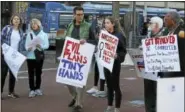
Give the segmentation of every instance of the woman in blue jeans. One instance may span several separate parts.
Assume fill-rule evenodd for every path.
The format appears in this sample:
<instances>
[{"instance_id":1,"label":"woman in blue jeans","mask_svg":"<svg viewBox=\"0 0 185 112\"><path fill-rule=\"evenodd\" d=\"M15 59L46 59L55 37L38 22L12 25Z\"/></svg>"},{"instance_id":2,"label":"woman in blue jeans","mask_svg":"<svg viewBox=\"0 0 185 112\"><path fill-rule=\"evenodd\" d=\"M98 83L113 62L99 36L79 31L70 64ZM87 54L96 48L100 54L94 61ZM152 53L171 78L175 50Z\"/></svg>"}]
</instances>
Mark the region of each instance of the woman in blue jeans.
<instances>
[{"instance_id":1,"label":"woman in blue jeans","mask_svg":"<svg viewBox=\"0 0 185 112\"><path fill-rule=\"evenodd\" d=\"M22 27L22 21L21 17L17 14L15 14L11 17L10 21L10 25L6 25L2 30L1 37L1 44L5 44L4 43L8 45L21 53L23 53L24 50L25 52L25 38L23 34ZM16 98L20 97L14 92L15 84L15 78L10 69L5 61L2 49L1 50L1 92L2 94L3 90L6 78L8 71L9 71L9 92L8 97Z\"/></svg>"}]
</instances>

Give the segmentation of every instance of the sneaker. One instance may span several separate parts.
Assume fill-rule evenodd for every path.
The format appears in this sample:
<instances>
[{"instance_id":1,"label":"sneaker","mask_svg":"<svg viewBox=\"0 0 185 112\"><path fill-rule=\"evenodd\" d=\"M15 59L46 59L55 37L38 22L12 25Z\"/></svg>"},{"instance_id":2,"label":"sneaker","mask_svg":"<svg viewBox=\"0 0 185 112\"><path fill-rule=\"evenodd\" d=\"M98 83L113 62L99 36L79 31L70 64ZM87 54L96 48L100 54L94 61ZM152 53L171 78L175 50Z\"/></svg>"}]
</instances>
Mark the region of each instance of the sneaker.
<instances>
[{"instance_id":1,"label":"sneaker","mask_svg":"<svg viewBox=\"0 0 185 112\"><path fill-rule=\"evenodd\" d=\"M104 91L99 91L93 94L92 95L92 96L97 97L103 98L107 96L107 93Z\"/></svg>"},{"instance_id":2,"label":"sneaker","mask_svg":"<svg viewBox=\"0 0 185 112\"><path fill-rule=\"evenodd\" d=\"M88 94L93 94L99 91L97 90L99 89L97 89L94 87L87 91Z\"/></svg>"},{"instance_id":3,"label":"sneaker","mask_svg":"<svg viewBox=\"0 0 185 112\"><path fill-rule=\"evenodd\" d=\"M69 103L68 107L70 107L74 106L74 105L76 102L76 100L74 99Z\"/></svg>"},{"instance_id":4,"label":"sneaker","mask_svg":"<svg viewBox=\"0 0 185 112\"><path fill-rule=\"evenodd\" d=\"M83 112L83 110L81 106L75 106L72 111L73 112Z\"/></svg>"},{"instance_id":5,"label":"sneaker","mask_svg":"<svg viewBox=\"0 0 185 112\"><path fill-rule=\"evenodd\" d=\"M35 90L35 94L38 96L42 96L43 94L41 90L40 89L36 89L38 90Z\"/></svg>"},{"instance_id":6,"label":"sneaker","mask_svg":"<svg viewBox=\"0 0 185 112\"><path fill-rule=\"evenodd\" d=\"M30 99L31 97L35 97L36 95L35 91L31 90L33 91L30 91L29 95Z\"/></svg>"},{"instance_id":7,"label":"sneaker","mask_svg":"<svg viewBox=\"0 0 185 112\"><path fill-rule=\"evenodd\" d=\"M19 95L18 95L14 93L10 93L9 92L8 97L15 98L19 98Z\"/></svg>"},{"instance_id":8,"label":"sneaker","mask_svg":"<svg viewBox=\"0 0 185 112\"><path fill-rule=\"evenodd\" d=\"M103 112L115 112L114 109L115 108L108 108Z\"/></svg>"},{"instance_id":9,"label":"sneaker","mask_svg":"<svg viewBox=\"0 0 185 112\"><path fill-rule=\"evenodd\" d=\"M114 112L120 112L119 109L115 108Z\"/></svg>"}]
</instances>

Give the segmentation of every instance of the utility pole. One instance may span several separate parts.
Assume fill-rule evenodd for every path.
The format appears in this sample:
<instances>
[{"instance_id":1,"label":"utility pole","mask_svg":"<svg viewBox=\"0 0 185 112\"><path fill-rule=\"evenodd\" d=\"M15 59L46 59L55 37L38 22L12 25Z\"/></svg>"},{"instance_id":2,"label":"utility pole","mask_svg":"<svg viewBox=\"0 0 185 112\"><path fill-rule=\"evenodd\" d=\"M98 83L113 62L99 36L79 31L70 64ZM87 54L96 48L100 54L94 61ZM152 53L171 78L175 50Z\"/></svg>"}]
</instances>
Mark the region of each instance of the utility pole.
<instances>
[{"instance_id":1,"label":"utility pole","mask_svg":"<svg viewBox=\"0 0 185 112\"><path fill-rule=\"evenodd\" d=\"M113 1L112 4L112 15L114 18L118 18L118 20L120 16L119 12L121 12L119 10L120 6L119 1Z\"/></svg>"},{"instance_id":2,"label":"utility pole","mask_svg":"<svg viewBox=\"0 0 185 112\"><path fill-rule=\"evenodd\" d=\"M169 8L169 3L170 2L166 1L163 3L165 4L165 8Z\"/></svg>"},{"instance_id":3,"label":"utility pole","mask_svg":"<svg viewBox=\"0 0 185 112\"><path fill-rule=\"evenodd\" d=\"M148 3L144 2L144 13L143 11L144 22L147 22L147 4Z\"/></svg>"},{"instance_id":4,"label":"utility pole","mask_svg":"<svg viewBox=\"0 0 185 112\"><path fill-rule=\"evenodd\" d=\"M133 29L132 42L132 47L135 47L136 42L135 44L136 40L136 3L137 2L133 1L133 8L132 6L133 10L133 15L132 13L133 18L132 16L133 22Z\"/></svg>"}]
</instances>

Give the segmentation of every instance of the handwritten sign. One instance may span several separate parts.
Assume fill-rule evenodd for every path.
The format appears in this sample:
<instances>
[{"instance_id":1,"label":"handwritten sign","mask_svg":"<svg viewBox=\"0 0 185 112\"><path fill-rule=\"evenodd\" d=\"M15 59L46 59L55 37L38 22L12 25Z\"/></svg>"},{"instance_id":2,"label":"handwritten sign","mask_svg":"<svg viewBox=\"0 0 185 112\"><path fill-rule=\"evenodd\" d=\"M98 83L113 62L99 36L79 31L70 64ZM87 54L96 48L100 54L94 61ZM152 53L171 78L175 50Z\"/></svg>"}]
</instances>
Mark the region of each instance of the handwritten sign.
<instances>
[{"instance_id":1,"label":"handwritten sign","mask_svg":"<svg viewBox=\"0 0 185 112\"><path fill-rule=\"evenodd\" d=\"M145 68L146 66L145 71L148 72L167 72L176 71L180 71L179 56L177 41L177 36L175 35L169 35L171 36L166 36L158 38L149 38L142 40L143 54L144 56Z\"/></svg>"},{"instance_id":2,"label":"handwritten sign","mask_svg":"<svg viewBox=\"0 0 185 112\"><path fill-rule=\"evenodd\" d=\"M142 50L138 49L129 49L128 52L134 64L136 72L137 72L138 77L141 77L147 79L156 81L158 78L157 73L155 72L150 73L152 72L145 72L145 68L143 54Z\"/></svg>"},{"instance_id":3,"label":"handwritten sign","mask_svg":"<svg viewBox=\"0 0 185 112\"><path fill-rule=\"evenodd\" d=\"M82 45L81 46L80 41L69 37L66 37L66 38L61 56L60 60L60 64L59 64L57 72L56 81L57 82L61 83L78 87L82 87L81 88L86 85L87 80L90 67L92 59L94 48L95 50L95 46L90 44L86 43ZM90 51L92 52L89 52Z\"/></svg>"},{"instance_id":4,"label":"handwritten sign","mask_svg":"<svg viewBox=\"0 0 185 112\"><path fill-rule=\"evenodd\" d=\"M162 78L157 81L157 112L184 112L184 77L181 77L177 78Z\"/></svg>"},{"instance_id":5,"label":"handwritten sign","mask_svg":"<svg viewBox=\"0 0 185 112\"><path fill-rule=\"evenodd\" d=\"M100 64L111 71L112 73L113 63L114 65L114 60L115 58L114 57L116 53L118 42L118 38L112 35L105 31L101 31L99 38L98 48L98 52L99 60Z\"/></svg>"},{"instance_id":6,"label":"handwritten sign","mask_svg":"<svg viewBox=\"0 0 185 112\"><path fill-rule=\"evenodd\" d=\"M2 46L3 53L5 61L7 64L9 68L12 72L15 78L17 79L18 72L20 68L26 59L26 57L13 48L8 45L4 43Z\"/></svg>"}]
</instances>

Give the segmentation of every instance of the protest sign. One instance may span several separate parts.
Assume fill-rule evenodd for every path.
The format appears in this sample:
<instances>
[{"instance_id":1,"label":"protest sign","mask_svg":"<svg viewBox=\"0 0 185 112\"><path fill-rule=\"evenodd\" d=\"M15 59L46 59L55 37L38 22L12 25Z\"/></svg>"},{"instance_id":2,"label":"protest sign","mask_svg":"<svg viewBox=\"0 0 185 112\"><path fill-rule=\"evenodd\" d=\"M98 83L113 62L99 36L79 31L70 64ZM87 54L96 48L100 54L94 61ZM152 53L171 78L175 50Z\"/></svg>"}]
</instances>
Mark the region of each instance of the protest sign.
<instances>
[{"instance_id":1,"label":"protest sign","mask_svg":"<svg viewBox=\"0 0 185 112\"><path fill-rule=\"evenodd\" d=\"M165 36L158 38L151 38L143 39L142 41L143 53L145 65L145 72L165 72L180 71L179 56L177 41L177 36L175 35L171 35L169 36Z\"/></svg>"},{"instance_id":2,"label":"protest sign","mask_svg":"<svg viewBox=\"0 0 185 112\"><path fill-rule=\"evenodd\" d=\"M115 58L114 57L116 53L118 42L119 41L118 38L112 35L105 31L101 31L99 38L98 46L98 50L99 62L101 65L108 69L112 72L114 61Z\"/></svg>"},{"instance_id":3,"label":"protest sign","mask_svg":"<svg viewBox=\"0 0 185 112\"><path fill-rule=\"evenodd\" d=\"M134 64L136 72L139 78L140 77L147 79L156 81L158 78L158 77L156 72L151 72L153 73L149 72L145 72L145 68L143 54L142 50L138 49L129 49L128 52Z\"/></svg>"},{"instance_id":4,"label":"protest sign","mask_svg":"<svg viewBox=\"0 0 185 112\"><path fill-rule=\"evenodd\" d=\"M2 46L3 53L5 61L13 74L16 79L17 79L18 72L20 68L26 59L26 57L13 48L8 45L4 43Z\"/></svg>"},{"instance_id":5,"label":"protest sign","mask_svg":"<svg viewBox=\"0 0 185 112\"><path fill-rule=\"evenodd\" d=\"M184 77L181 77L177 78L162 78L157 81L157 112L184 112Z\"/></svg>"},{"instance_id":6,"label":"protest sign","mask_svg":"<svg viewBox=\"0 0 185 112\"><path fill-rule=\"evenodd\" d=\"M99 58L97 53L96 52L95 57L97 64L99 74L100 78L101 79L105 80L104 68L100 63L98 60L100 60L97 58Z\"/></svg>"},{"instance_id":7,"label":"protest sign","mask_svg":"<svg viewBox=\"0 0 185 112\"><path fill-rule=\"evenodd\" d=\"M66 38L63 49L60 59L60 61L57 72L56 81L57 82L73 86L79 87L83 88L82 87L86 85L87 80L90 67L92 59L94 48L95 50L95 46L90 44L86 43L82 45L81 46L80 41L69 37L66 37Z\"/></svg>"}]
</instances>

